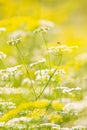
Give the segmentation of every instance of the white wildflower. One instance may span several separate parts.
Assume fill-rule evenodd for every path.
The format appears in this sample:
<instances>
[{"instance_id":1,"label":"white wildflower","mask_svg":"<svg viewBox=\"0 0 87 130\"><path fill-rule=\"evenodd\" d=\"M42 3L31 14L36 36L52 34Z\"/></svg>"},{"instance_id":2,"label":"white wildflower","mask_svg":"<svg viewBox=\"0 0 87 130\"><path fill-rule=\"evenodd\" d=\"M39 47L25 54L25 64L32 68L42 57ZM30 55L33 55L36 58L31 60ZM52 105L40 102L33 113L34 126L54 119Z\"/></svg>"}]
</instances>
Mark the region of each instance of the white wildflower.
<instances>
[{"instance_id":1,"label":"white wildflower","mask_svg":"<svg viewBox=\"0 0 87 130\"><path fill-rule=\"evenodd\" d=\"M12 108L16 108L16 107L15 103L11 102L6 102L2 101L1 103L0 101L0 107L4 107L3 108L5 107L11 109Z\"/></svg>"},{"instance_id":2,"label":"white wildflower","mask_svg":"<svg viewBox=\"0 0 87 130\"><path fill-rule=\"evenodd\" d=\"M29 78L25 78L22 82L22 85L28 84L32 84L30 83L34 84L34 80L30 80Z\"/></svg>"},{"instance_id":3,"label":"white wildflower","mask_svg":"<svg viewBox=\"0 0 87 130\"><path fill-rule=\"evenodd\" d=\"M20 37L15 39L11 39L7 42L8 44L9 45L16 45L22 41L22 38Z\"/></svg>"},{"instance_id":4,"label":"white wildflower","mask_svg":"<svg viewBox=\"0 0 87 130\"><path fill-rule=\"evenodd\" d=\"M31 118L25 117L17 117L19 118L14 118L8 121L5 125L8 126L12 126L13 127L18 124L19 126L19 123L24 122L25 123L29 123L31 120Z\"/></svg>"},{"instance_id":5,"label":"white wildflower","mask_svg":"<svg viewBox=\"0 0 87 130\"><path fill-rule=\"evenodd\" d=\"M9 38L14 39L21 37L25 37L26 36L26 32L21 30L18 30L14 32L9 35Z\"/></svg>"},{"instance_id":6,"label":"white wildflower","mask_svg":"<svg viewBox=\"0 0 87 130\"><path fill-rule=\"evenodd\" d=\"M39 70L35 72L36 78L36 80L40 81L41 80L47 80L51 77L48 75L48 71L50 70L46 69L44 70Z\"/></svg>"},{"instance_id":7,"label":"white wildflower","mask_svg":"<svg viewBox=\"0 0 87 130\"><path fill-rule=\"evenodd\" d=\"M5 124L5 122L0 122L0 127L3 127Z\"/></svg>"},{"instance_id":8,"label":"white wildflower","mask_svg":"<svg viewBox=\"0 0 87 130\"><path fill-rule=\"evenodd\" d=\"M87 61L87 53L83 53L77 56L76 57L75 59L78 61L80 60L81 61Z\"/></svg>"},{"instance_id":9,"label":"white wildflower","mask_svg":"<svg viewBox=\"0 0 87 130\"><path fill-rule=\"evenodd\" d=\"M46 60L43 58L41 59L36 62L30 64L29 66L32 67L37 65L40 64L44 63Z\"/></svg>"},{"instance_id":10,"label":"white wildflower","mask_svg":"<svg viewBox=\"0 0 87 130\"><path fill-rule=\"evenodd\" d=\"M54 88L54 90L59 90L57 91L61 90L63 92L61 93L66 93L71 95L72 93L73 95L73 92L81 91L81 88L77 87L75 88L71 88L59 86L59 87Z\"/></svg>"},{"instance_id":11,"label":"white wildflower","mask_svg":"<svg viewBox=\"0 0 87 130\"><path fill-rule=\"evenodd\" d=\"M77 112L78 108L78 104L74 103L69 103L65 105L63 109L63 110L68 111L68 112L72 110L76 110Z\"/></svg>"},{"instance_id":12,"label":"white wildflower","mask_svg":"<svg viewBox=\"0 0 87 130\"><path fill-rule=\"evenodd\" d=\"M2 88L0 88L0 94L8 94L6 95L15 94L20 94L27 93L27 90L26 89L16 88L4 87Z\"/></svg>"},{"instance_id":13,"label":"white wildflower","mask_svg":"<svg viewBox=\"0 0 87 130\"><path fill-rule=\"evenodd\" d=\"M36 75L36 80L38 80L38 81L42 81L42 80L45 81L46 80L46 81L49 80L50 77L54 73L53 78L51 80L54 81L56 76L60 74L65 74L65 71L64 70L56 70L56 72L55 72L55 69L53 68L49 70L49 69L42 69L42 70L39 70L35 72L35 75ZM54 72L55 72L55 73Z\"/></svg>"},{"instance_id":14,"label":"white wildflower","mask_svg":"<svg viewBox=\"0 0 87 130\"><path fill-rule=\"evenodd\" d=\"M0 52L0 60L1 60L6 58L6 54L5 54L2 52Z\"/></svg>"},{"instance_id":15,"label":"white wildflower","mask_svg":"<svg viewBox=\"0 0 87 130\"><path fill-rule=\"evenodd\" d=\"M2 81L5 81L9 79L9 74L5 73L3 73L1 77Z\"/></svg>"},{"instance_id":16,"label":"white wildflower","mask_svg":"<svg viewBox=\"0 0 87 130\"><path fill-rule=\"evenodd\" d=\"M71 128L67 128L63 127L65 128L61 128L61 130L73 130Z\"/></svg>"},{"instance_id":17,"label":"white wildflower","mask_svg":"<svg viewBox=\"0 0 87 130\"><path fill-rule=\"evenodd\" d=\"M18 65L18 66L11 67L6 69L6 71L12 75L16 74L17 70L22 67L22 65Z\"/></svg>"},{"instance_id":18,"label":"white wildflower","mask_svg":"<svg viewBox=\"0 0 87 130\"><path fill-rule=\"evenodd\" d=\"M21 42L22 42L22 38L25 37L26 33L25 35L25 32L21 31L15 31L17 32L13 32L13 33L9 35L9 41L7 43L10 45L16 45Z\"/></svg>"},{"instance_id":19,"label":"white wildflower","mask_svg":"<svg viewBox=\"0 0 87 130\"><path fill-rule=\"evenodd\" d=\"M45 127L49 126L47 127L53 127L51 128L56 127L59 129L60 129L60 126L56 124L50 123L45 123L41 124L38 126L43 127L47 126Z\"/></svg>"},{"instance_id":20,"label":"white wildflower","mask_svg":"<svg viewBox=\"0 0 87 130\"><path fill-rule=\"evenodd\" d=\"M19 66L16 66L8 68L1 70L0 71L0 75L2 80L4 81L5 80L10 80L8 79L14 76L17 77L22 73L22 71L18 69L22 67L22 65L17 65Z\"/></svg>"},{"instance_id":21,"label":"white wildflower","mask_svg":"<svg viewBox=\"0 0 87 130\"><path fill-rule=\"evenodd\" d=\"M47 32L49 29L50 28L46 26L42 26L38 28L33 31L33 33L39 33L40 32L47 33Z\"/></svg>"},{"instance_id":22,"label":"white wildflower","mask_svg":"<svg viewBox=\"0 0 87 130\"><path fill-rule=\"evenodd\" d=\"M62 52L71 52L73 48L77 48L77 46L70 46L70 47L66 45L61 45L59 46L55 46L48 48L48 52L51 53L57 53L61 51Z\"/></svg>"},{"instance_id":23,"label":"white wildflower","mask_svg":"<svg viewBox=\"0 0 87 130\"><path fill-rule=\"evenodd\" d=\"M55 25L52 21L46 20L39 20L39 22L41 26L54 27Z\"/></svg>"},{"instance_id":24,"label":"white wildflower","mask_svg":"<svg viewBox=\"0 0 87 130\"><path fill-rule=\"evenodd\" d=\"M79 126L81 125L77 126L73 126L72 129L73 130L86 130L87 128L84 126Z\"/></svg>"},{"instance_id":25,"label":"white wildflower","mask_svg":"<svg viewBox=\"0 0 87 130\"><path fill-rule=\"evenodd\" d=\"M6 31L6 28L2 27L0 27L0 32L2 32Z\"/></svg>"}]
</instances>

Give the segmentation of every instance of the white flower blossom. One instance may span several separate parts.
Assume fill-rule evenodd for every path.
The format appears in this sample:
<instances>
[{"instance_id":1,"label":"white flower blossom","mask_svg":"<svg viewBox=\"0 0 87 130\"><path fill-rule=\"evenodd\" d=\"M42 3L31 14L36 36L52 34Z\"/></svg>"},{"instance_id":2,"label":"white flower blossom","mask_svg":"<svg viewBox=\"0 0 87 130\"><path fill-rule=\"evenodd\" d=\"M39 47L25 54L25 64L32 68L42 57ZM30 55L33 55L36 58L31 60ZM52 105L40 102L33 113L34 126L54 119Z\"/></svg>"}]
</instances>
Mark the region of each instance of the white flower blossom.
<instances>
[{"instance_id":1,"label":"white flower blossom","mask_svg":"<svg viewBox=\"0 0 87 130\"><path fill-rule=\"evenodd\" d=\"M22 38L25 37L26 33L23 31L19 31L21 30L14 32L13 33L9 35L9 39L7 43L9 44L7 45L16 45L21 42L22 42Z\"/></svg>"},{"instance_id":2,"label":"white flower blossom","mask_svg":"<svg viewBox=\"0 0 87 130\"><path fill-rule=\"evenodd\" d=\"M66 45L61 45L59 46L55 46L48 48L48 52L51 53L57 53L61 51L62 52L71 52L73 48L77 48L77 46L70 46L70 47Z\"/></svg>"},{"instance_id":3,"label":"white flower blossom","mask_svg":"<svg viewBox=\"0 0 87 130\"><path fill-rule=\"evenodd\" d=\"M36 33L42 32L45 33L47 33L47 32L49 29L50 28L46 26L42 26L38 28L33 31L34 35Z\"/></svg>"},{"instance_id":4,"label":"white flower blossom","mask_svg":"<svg viewBox=\"0 0 87 130\"><path fill-rule=\"evenodd\" d=\"M22 85L27 84L32 84L30 83L34 84L34 80L30 80L29 78L25 78L24 80L23 78Z\"/></svg>"},{"instance_id":5,"label":"white flower blossom","mask_svg":"<svg viewBox=\"0 0 87 130\"><path fill-rule=\"evenodd\" d=\"M6 58L6 54L5 54L2 52L0 52L0 60L1 60Z\"/></svg>"},{"instance_id":6,"label":"white flower blossom","mask_svg":"<svg viewBox=\"0 0 87 130\"><path fill-rule=\"evenodd\" d=\"M41 80L45 81L49 80L50 76L54 73L52 78L51 80L54 81L56 76L60 74L63 74L64 76L65 72L65 71L61 69L60 70L56 70L56 72L55 73L54 72L55 70L54 68L50 69L51 70L47 69L38 70L35 72L36 80L39 81L43 81Z\"/></svg>"},{"instance_id":7,"label":"white flower blossom","mask_svg":"<svg viewBox=\"0 0 87 130\"><path fill-rule=\"evenodd\" d=\"M86 130L87 128L87 127L83 126L79 126L81 125L77 126L73 126L72 129L73 130Z\"/></svg>"},{"instance_id":8,"label":"white flower blossom","mask_svg":"<svg viewBox=\"0 0 87 130\"><path fill-rule=\"evenodd\" d=\"M0 32L2 32L6 31L6 28L2 27L0 27Z\"/></svg>"},{"instance_id":9,"label":"white flower blossom","mask_svg":"<svg viewBox=\"0 0 87 130\"><path fill-rule=\"evenodd\" d=\"M29 66L31 67L35 66L39 64L41 64L47 61L43 58L41 59L36 62L30 64Z\"/></svg>"},{"instance_id":10,"label":"white flower blossom","mask_svg":"<svg viewBox=\"0 0 87 130\"><path fill-rule=\"evenodd\" d=\"M0 127L3 127L5 124L5 122L0 122Z\"/></svg>"},{"instance_id":11,"label":"white flower blossom","mask_svg":"<svg viewBox=\"0 0 87 130\"><path fill-rule=\"evenodd\" d=\"M87 61L87 53L83 53L77 56L76 57L75 59L78 61Z\"/></svg>"},{"instance_id":12,"label":"white flower blossom","mask_svg":"<svg viewBox=\"0 0 87 130\"><path fill-rule=\"evenodd\" d=\"M56 124L50 123L45 123L41 124L38 126L43 127L47 126L45 127L49 126L47 127L53 127L51 128L56 127L59 129L60 129L60 126Z\"/></svg>"},{"instance_id":13,"label":"white flower blossom","mask_svg":"<svg viewBox=\"0 0 87 130\"><path fill-rule=\"evenodd\" d=\"M5 125L7 127L17 127L18 126L19 127L22 121L24 123L29 123L31 120L31 118L27 117L17 117L19 118L14 118L8 121ZM22 125L22 127L23 127L23 126Z\"/></svg>"},{"instance_id":14,"label":"white flower blossom","mask_svg":"<svg viewBox=\"0 0 87 130\"><path fill-rule=\"evenodd\" d=\"M3 80L8 80L10 78L14 76L17 77L22 73L22 71L18 69L22 67L22 65L17 65L19 66L16 66L4 69L0 70L0 75L2 80L5 81Z\"/></svg>"}]
</instances>

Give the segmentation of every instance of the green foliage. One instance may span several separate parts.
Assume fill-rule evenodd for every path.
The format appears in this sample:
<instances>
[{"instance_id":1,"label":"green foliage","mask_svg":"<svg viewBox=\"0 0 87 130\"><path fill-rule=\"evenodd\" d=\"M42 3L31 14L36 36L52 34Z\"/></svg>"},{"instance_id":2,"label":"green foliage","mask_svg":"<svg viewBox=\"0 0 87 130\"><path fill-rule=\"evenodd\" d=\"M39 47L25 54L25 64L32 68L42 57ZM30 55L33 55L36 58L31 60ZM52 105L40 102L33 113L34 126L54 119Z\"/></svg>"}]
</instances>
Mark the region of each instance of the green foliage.
<instances>
[{"instance_id":1,"label":"green foliage","mask_svg":"<svg viewBox=\"0 0 87 130\"><path fill-rule=\"evenodd\" d=\"M87 116L87 96L87 90L86 86L87 82L87 78L86 74L87 68L87 53L85 53L85 49L87 45L81 47L82 41L87 41L85 37L81 35L81 39L75 34L76 30L77 23L76 22L72 25L73 20L71 22L67 21L68 16L70 21L70 17L77 18L73 12L78 10L79 7L81 11L85 3L85 1L76 2L68 1L67 2L63 1L52 0L32 1L25 0L19 1L13 1L10 0L6 1L0 1L0 9L4 11L0 16L3 20L0 21L0 129L3 130L65 130L87 130L87 124L78 124L79 118ZM11 9L7 14L7 7ZM79 36L80 34L79 29L77 31ZM28 17L31 13L32 18ZM57 15L62 17L57 18ZM57 13L57 7L59 10ZM21 16L19 17L13 17L15 16ZM57 26L59 22L60 26ZM65 42L67 44L62 44Z\"/></svg>"}]
</instances>

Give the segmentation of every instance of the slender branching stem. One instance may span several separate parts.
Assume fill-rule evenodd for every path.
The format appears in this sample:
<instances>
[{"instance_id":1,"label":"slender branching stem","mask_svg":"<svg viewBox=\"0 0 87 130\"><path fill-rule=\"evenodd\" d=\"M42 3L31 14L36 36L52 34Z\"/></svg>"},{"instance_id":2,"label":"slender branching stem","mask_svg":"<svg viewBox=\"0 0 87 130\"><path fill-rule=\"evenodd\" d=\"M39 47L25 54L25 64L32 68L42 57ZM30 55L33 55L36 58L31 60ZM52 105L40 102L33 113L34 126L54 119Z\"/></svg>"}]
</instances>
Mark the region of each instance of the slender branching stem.
<instances>
[{"instance_id":1,"label":"slender branching stem","mask_svg":"<svg viewBox=\"0 0 87 130\"><path fill-rule=\"evenodd\" d=\"M53 72L50 76L49 79L45 85L41 92L37 97L36 100L38 100L42 95L47 87L51 81L51 80L56 72L58 68L55 68ZM58 66L60 65L62 58L62 54L59 61L59 65Z\"/></svg>"},{"instance_id":2,"label":"slender branching stem","mask_svg":"<svg viewBox=\"0 0 87 130\"><path fill-rule=\"evenodd\" d=\"M19 45L15 45L17 49L22 62L23 62L24 66L28 76L29 77L31 82L31 86L33 90L35 97L35 99L37 99L37 95L32 83L31 77L29 72L28 69L27 65L25 63L24 57L21 52L18 46Z\"/></svg>"},{"instance_id":3,"label":"slender branching stem","mask_svg":"<svg viewBox=\"0 0 87 130\"><path fill-rule=\"evenodd\" d=\"M48 53L47 57L48 55L48 59L50 70L51 68L51 64L50 55L48 51L48 42L46 38L44 33L42 33L42 37L45 44L46 49Z\"/></svg>"}]
</instances>

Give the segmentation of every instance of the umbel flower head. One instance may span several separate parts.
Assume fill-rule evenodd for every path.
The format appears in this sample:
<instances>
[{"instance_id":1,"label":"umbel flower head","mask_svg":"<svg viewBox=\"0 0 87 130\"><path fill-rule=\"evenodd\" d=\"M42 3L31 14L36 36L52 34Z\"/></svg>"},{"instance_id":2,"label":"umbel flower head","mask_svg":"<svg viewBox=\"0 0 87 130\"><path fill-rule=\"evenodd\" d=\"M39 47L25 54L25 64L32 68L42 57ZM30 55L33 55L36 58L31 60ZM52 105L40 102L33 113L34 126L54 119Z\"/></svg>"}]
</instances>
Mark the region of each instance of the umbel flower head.
<instances>
[{"instance_id":1,"label":"umbel flower head","mask_svg":"<svg viewBox=\"0 0 87 130\"><path fill-rule=\"evenodd\" d=\"M8 44L11 45L15 45L19 44L22 40L22 37L26 36L25 35L25 33L21 31L15 31L17 32L12 32L14 33L10 34Z\"/></svg>"},{"instance_id":2,"label":"umbel flower head","mask_svg":"<svg viewBox=\"0 0 87 130\"><path fill-rule=\"evenodd\" d=\"M8 41L8 44L11 45L16 45L22 41L22 39L23 38L19 37L16 39L12 39Z\"/></svg>"},{"instance_id":3,"label":"umbel flower head","mask_svg":"<svg viewBox=\"0 0 87 130\"><path fill-rule=\"evenodd\" d=\"M47 61L43 58L35 62L30 64L29 66L32 67L38 65L39 64L41 64Z\"/></svg>"},{"instance_id":4,"label":"umbel flower head","mask_svg":"<svg viewBox=\"0 0 87 130\"><path fill-rule=\"evenodd\" d=\"M57 53L61 51L62 52L71 52L72 50L73 49L79 47L77 46L69 46L65 45L62 45L58 46L53 46L49 48L48 47L48 52L51 53Z\"/></svg>"},{"instance_id":5,"label":"umbel flower head","mask_svg":"<svg viewBox=\"0 0 87 130\"><path fill-rule=\"evenodd\" d=\"M48 33L47 32L49 29L50 28L46 26L42 26L40 27L36 29L35 29L33 33L35 34L36 33L40 33L40 32L44 33Z\"/></svg>"}]
</instances>

